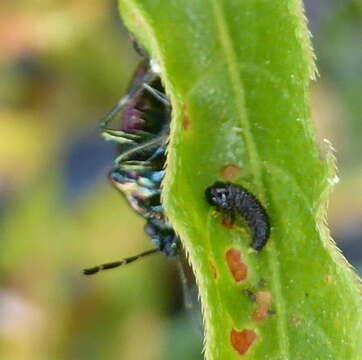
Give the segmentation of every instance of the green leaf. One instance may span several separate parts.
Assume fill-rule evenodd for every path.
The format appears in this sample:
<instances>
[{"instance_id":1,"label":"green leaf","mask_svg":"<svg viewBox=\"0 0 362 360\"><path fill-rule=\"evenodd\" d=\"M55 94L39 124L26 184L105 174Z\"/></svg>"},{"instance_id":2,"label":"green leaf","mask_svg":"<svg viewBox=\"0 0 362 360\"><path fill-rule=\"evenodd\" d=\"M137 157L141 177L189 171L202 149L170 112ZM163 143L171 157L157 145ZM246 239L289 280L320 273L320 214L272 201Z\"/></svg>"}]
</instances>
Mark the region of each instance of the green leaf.
<instances>
[{"instance_id":1,"label":"green leaf","mask_svg":"<svg viewBox=\"0 0 362 360\"><path fill-rule=\"evenodd\" d=\"M163 80L172 103L172 122L167 169L163 198L167 215L180 236L196 275L203 308L206 336L206 359L211 360L227 359L280 360L355 360L362 359L362 312L360 286L357 279L330 239L325 223L326 197L335 178L332 156L322 160L315 142L309 113L309 83L315 72L312 53L301 2L297 0L176 0L168 1L146 0L120 0L121 13L126 24L161 67ZM205 189L217 180L230 181L243 185L261 201L269 214L272 228L269 243L259 253L250 250L250 232L240 220L232 229L222 225L221 219L205 201ZM246 279L237 282L236 277L245 275Z\"/></svg>"}]
</instances>

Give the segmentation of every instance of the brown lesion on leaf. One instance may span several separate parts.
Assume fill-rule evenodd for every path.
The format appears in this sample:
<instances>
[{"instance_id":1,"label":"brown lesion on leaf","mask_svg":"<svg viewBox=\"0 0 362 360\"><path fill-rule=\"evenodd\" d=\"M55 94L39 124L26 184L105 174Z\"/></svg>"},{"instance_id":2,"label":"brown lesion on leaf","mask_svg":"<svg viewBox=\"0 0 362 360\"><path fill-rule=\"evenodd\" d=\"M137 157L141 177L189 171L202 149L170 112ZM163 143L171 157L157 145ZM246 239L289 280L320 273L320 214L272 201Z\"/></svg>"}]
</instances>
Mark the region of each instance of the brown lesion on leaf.
<instances>
[{"instance_id":1,"label":"brown lesion on leaf","mask_svg":"<svg viewBox=\"0 0 362 360\"><path fill-rule=\"evenodd\" d=\"M230 335L230 341L234 349L241 355L245 355L258 338L258 336L254 330L250 330L246 329L239 331L232 329Z\"/></svg>"},{"instance_id":2,"label":"brown lesion on leaf","mask_svg":"<svg viewBox=\"0 0 362 360\"><path fill-rule=\"evenodd\" d=\"M269 316L275 314L275 312L271 310L272 300L273 302L272 295L269 291L258 291L255 295L255 300L257 307L256 311L253 313L252 317L255 322L262 322L269 318Z\"/></svg>"},{"instance_id":3,"label":"brown lesion on leaf","mask_svg":"<svg viewBox=\"0 0 362 360\"><path fill-rule=\"evenodd\" d=\"M293 315L292 320L291 320L294 325L298 326L302 324L302 322L301 318L296 315Z\"/></svg>"},{"instance_id":4,"label":"brown lesion on leaf","mask_svg":"<svg viewBox=\"0 0 362 360\"><path fill-rule=\"evenodd\" d=\"M191 122L189 114L189 108L187 104L184 104L183 107L183 123L182 121L183 128L185 131L189 131L191 126Z\"/></svg>"},{"instance_id":5,"label":"brown lesion on leaf","mask_svg":"<svg viewBox=\"0 0 362 360\"><path fill-rule=\"evenodd\" d=\"M213 262L209 261L209 265L212 275L213 279L216 280L218 279L219 275L217 270Z\"/></svg>"},{"instance_id":6,"label":"brown lesion on leaf","mask_svg":"<svg viewBox=\"0 0 362 360\"><path fill-rule=\"evenodd\" d=\"M233 277L236 282L240 282L245 280L247 279L248 271L248 267L242 260L241 252L239 250L235 249L231 248L233 249L229 249L226 253L226 261L230 271L232 273Z\"/></svg>"},{"instance_id":7,"label":"brown lesion on leaf","mask_svg":"<svg viewBox=\"0 0 362 360\"><path fill-rule=\"evenodd\" d=\"M222 226L223 226L228 229L232 229L236 226L234 226L235 220L234 216L232 216L228 214L222 214L222 220L221 222Z\"/></svg>"},{"instance_id":8,"label":"brown lesion on leaf","mask_svg":"<svg viewBox=\"0 0 362 360\"><path fill-rule=\"evenodd\" d=\"M240 177L241 170L238 166L230 164L225 166L220 169L220 175L224 180L229 181L234 181Z\"/></svg>"},{"instance_id":9,"label":"brown lesion on leaf","mask_svg":"<svg viewBox=\"0 0 362 360\"><path fill-rule=\"evenodd\" d=\"M326 279L327 284L332 285L336 284L335 283L335 279L332 275L328 275L327 274Z\"/></svg>"}]
</instances>

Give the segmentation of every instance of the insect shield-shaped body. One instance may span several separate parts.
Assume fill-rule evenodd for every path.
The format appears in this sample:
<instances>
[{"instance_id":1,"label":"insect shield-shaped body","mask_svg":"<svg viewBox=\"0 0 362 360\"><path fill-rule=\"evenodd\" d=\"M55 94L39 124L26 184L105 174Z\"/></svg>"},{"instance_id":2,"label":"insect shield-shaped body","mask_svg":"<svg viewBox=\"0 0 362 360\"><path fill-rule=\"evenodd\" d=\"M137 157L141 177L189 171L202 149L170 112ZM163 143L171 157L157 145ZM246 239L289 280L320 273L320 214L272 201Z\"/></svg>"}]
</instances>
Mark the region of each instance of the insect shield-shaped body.
<instances>
[{"instance_id":1,"label":"insect shield-shaped body","mask_svg":"<svg viewBox=\"0 0 362 360\"><path fill-rule=\"evenodd\" d=\"M163 207L161 203L161 183L165 174L166 151L171 117L171 108L168 100L163 93L163 89L159 75L152 69L148 59L141 63L132 81L127 95L118 103L101 124L103 137L107 140L117 143L119 147L119 154L109 175L112 183L126 198L132 208L146 220L145 232L149 235L155 244L156 248L133 257L85 270L84 273L88 275L96 273L101 270L108 269L123 265L155 252L160 251L170 257L177 256L179 247L179 240L173 229L166 221ZM116 118L120 119L118 128L112 129L108 127L109 123Z\"/></svg>"},{"instance_id":2,"label":"insect shield-shaped body","mask_svg":"<svg viewBox=\"0 0 362 360\"><path fill-rule=\"evenodd\" d=\"M252 240L251 247L259 252L264 247L267 242L270 235L270 227L268 214L257 198L242 186L230 183L217 182L206 189L205 194L207 201L219 211L234 218L236 215L240 215L247 223L252 233Z\"/></svg>"}]
</instances>

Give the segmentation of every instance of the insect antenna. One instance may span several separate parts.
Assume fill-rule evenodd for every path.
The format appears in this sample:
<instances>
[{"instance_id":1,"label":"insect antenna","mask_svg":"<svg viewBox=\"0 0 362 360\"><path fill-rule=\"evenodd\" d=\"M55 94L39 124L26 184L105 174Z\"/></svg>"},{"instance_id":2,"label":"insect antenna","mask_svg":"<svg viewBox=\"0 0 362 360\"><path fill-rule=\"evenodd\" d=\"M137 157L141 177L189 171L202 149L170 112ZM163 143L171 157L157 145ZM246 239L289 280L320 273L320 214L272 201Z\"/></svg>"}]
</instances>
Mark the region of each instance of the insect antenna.
<instances>
[{"instance_id":1,"label":"insect antenna","mask_svg":"<svg viewBox=\"0 0 362 360\"><path fill-rule=\"evenodd\" d=\"M119 261L116 261L102 264L94 267L88 268L83 270L83 274L86 275L93 275L101 271L115 268L129 264L139 259L155 253L161 251L157 248L156 248L144 252L137 255L126 258Z\"/></svg>"}]
</instances>

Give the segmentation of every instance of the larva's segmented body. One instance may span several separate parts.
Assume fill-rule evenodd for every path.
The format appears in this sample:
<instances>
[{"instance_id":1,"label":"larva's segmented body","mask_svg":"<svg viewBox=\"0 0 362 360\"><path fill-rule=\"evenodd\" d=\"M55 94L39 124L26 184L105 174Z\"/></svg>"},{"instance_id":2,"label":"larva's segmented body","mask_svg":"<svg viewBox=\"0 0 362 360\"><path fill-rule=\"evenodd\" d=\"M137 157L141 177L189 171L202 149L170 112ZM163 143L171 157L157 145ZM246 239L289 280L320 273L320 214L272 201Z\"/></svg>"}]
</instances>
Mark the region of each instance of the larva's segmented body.
<instances>
[{"instance_id":1,"label":"larva's segmented body","mask_svg":"<svg viewBox=\"0 0 362 360\"><path fill-rule=\"evenodd\" d=\"M216 182L215 184L207 188L205 193L207 201L219 211L231 216L240 215L247 223L252 233L252 240L251 247L259 252L264 247L267 242L270 235L270 226L268 214L263 206L257 198L247 190L241 186L236 184L230 183Z\"/></svg>"}]
</instances>

